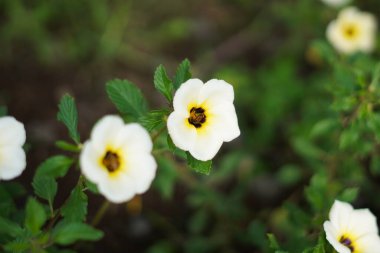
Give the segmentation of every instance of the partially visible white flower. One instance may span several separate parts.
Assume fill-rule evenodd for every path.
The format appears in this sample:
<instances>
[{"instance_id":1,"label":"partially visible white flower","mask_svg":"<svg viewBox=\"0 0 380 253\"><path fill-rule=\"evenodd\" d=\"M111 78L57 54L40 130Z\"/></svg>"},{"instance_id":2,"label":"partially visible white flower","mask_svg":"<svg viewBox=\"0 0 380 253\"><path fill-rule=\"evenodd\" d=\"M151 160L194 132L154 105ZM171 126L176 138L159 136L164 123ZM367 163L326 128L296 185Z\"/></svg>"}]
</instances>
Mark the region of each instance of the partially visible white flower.
<instances>
[{"instance_id":1,"label":"partially visible white flower","mask_svg":"<svg viewBox=\"0 0 380 253\"><path fill-rule=\"evenodd\" d=\"M377 25L375 17L371 13L362 12L354 7L347 7L340 12L337 19L333 21L328 25L327 32L327 37L331 44L340 52L345 54L349 54L354 53L360 51L366 53L372 52L375 46Z\"/></svg>"},{"instance_id":2,"label":"partially visible white flower","mask_svg":"<svg viewBox=\"0 0 380 253\"><path fill-rule=\"evenodd\" d=\"M26 134L24 126L21 122L18 121L13 117L10 116L0 117L0 180L9 180L14 178L20 175L24 170L26 166L26 156L22 146L23 146L26 140Z\"/></svg>"},{"instance_id":3,"label":"partially visible white flower","mask_svg":"<svg viewBox=\"0 0 380 253\"><path fill-rule=\"evenodd\" d=\"M352 0L323 0L321 1L328 5L336 8L340 7L349 3Z\"/></svg>"},{"instance_id":4,"label":"partially visible white flower","mask_svg":"<svg viewBox=\"0 0 380 253\"><path fill-rule=\"evenodd\" d=\"M354 210L350 204L336 200L331 208L329 216L330 220L324 223L324 229L326 233L326 237L329 242L335 249L339 253L378 253L380 250L380 239L378 235L378 230L376 218L368 209L360 209Z\"/></svg>"},{"instance_id":5,"label":"partially visible white flower","mask_svg":"<svg viewBox=\"0 0 380 253\"><path fill-rule=\"evenodd\" d=\"M85 142L80 156L80 165L82 173L91 181L97 185L99 190L110 202L119 203L127 201L133 198L137 194L141 194L148 190L155 176L157 165L155 160L151 153L153 145L150 137L147 131L137 123L125 124L119 116L114 116L108 115L99 120L92 130L90 140Z\"/></svg>"},{"instance_id":6,"label":"partially visible white flower","mask_svg":"<svg viewBox=\"0 0 380 253\"><path fill-rule=\"evenodd\" d=\"M199 160L205 161L210 160L216 155L223 142L229 142L236 138L240 135L240 130L238 124L237 117L233 103L234 97L233 86L222 80L213 79L205 83L198 79L190 79L182 84L175 94L173 102L174 111L169 115L167 123L168 131L175 145L181 149L190 152L192 156Z\"/></svg>"}]
</instances>

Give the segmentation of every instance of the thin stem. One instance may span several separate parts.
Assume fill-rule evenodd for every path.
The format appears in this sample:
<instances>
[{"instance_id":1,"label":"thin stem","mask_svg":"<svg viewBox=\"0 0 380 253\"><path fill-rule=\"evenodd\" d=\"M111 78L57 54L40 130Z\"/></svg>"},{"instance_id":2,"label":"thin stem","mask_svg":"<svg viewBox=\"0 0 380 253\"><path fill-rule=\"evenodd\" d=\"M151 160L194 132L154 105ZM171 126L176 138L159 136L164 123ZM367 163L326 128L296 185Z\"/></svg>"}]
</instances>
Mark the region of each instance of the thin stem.
<instances>
[{"instance_id":1,"label":"thin stem","mask_svg":"<svg viewBox=\"0 0 380 253\"><path fill-rule=\"evenodd\" d=\"M166 125L159 130L153 135L152 136L152 142L155 142L158 137L166 130Z\"/></svg>"},{"instance_id":2,"label":"thin stem","mask_svg":"<svg viewBox=\"0 0 380 253\"><path fill-rule=\"evenodd\" d=\"M97 226L104 216L110 205L110 204L111 203L106 200L104 200L104 201L100 207L95 215L95 216L92 221L91 224L93 227Z\"/></svg>"}]
</instances>

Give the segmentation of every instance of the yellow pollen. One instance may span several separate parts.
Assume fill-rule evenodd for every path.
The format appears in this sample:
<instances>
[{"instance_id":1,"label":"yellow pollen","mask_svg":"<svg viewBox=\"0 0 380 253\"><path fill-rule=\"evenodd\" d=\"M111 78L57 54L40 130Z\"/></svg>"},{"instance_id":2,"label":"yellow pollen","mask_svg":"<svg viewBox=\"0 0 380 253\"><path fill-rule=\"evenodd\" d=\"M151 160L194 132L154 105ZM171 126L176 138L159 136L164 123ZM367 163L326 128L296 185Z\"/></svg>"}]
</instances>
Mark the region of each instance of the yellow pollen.
<instances>
[{"instance_id":1,"label":"yellow pollen","mask_svg":"<svg viewBox=\"0 0 380 253\"><path fill-rule=\"evenodd\" d=\"M103 165L107 168L108 172L112 173L118 170L120 166L120 160L119 156L115 153L110 151L107 151L102 161Z\"/></svg>"}]
</instances>

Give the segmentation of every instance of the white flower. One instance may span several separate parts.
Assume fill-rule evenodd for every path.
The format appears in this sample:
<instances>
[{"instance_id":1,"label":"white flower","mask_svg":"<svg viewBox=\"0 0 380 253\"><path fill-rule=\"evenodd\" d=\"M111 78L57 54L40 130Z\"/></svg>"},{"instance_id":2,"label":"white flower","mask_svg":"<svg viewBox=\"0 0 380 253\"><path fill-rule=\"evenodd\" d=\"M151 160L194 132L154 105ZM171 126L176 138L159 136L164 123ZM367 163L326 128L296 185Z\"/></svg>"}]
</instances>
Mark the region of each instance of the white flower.
<instances>
[{"instance_id":1,"label":"white flower","mask_svg":"<svg viewBox=\"0 0 380 253\"><path fill-rule=\"evenodd\" d=\"M80 165L82 173L91 181L97 185L100 192L109 200L116 203L124 202L133 198L135 194L141 194L148 190L151 183L155 176L157 165L151 153L153 144L147 131L137 123L125 124L119 116L105 116L95 125L91 133L91 139L86 142L80 155Z\"/></svg>"},{"instance_id":2,"label":"white flower","mask_svg":"<svg viewBox=\"0 0 380 253\"><path fill-rule=\"evenodd\" d=\"M330 211L329 215L330 221L326 221L324 224L324 229L326 233L327 240L335 249L339 253L378 253L380 250L380 239L378 235L378 230L375 216L367 209L360 209L354 210L350 204L339 201L336 200Z\"/></svg>"},{"instance_id":3,"label":"white flower","mask_svg":"<svg viewBox=\"0 0 380 253\"><path fill-rule=\"evenodd\" d=\"M169 115L167 123L168 131L175 145L181 149L190 152L192 156L199 160L206 161L212 159L221 147L222 143L231 141L240 135L236 112L233 104L234 96L233 87L229 84L222 80L213 79L205 83L198 79L190 79L181 85L175 94L173 102L174 111Z\"/></svg>"},{"instance_id":4,"label":"white flower","mask_svg":"<svg viewBox=\"0 0 380 253\"><path fill-rule=\"evenodd\" d=\"M13 117L10 116L0 117L0 179L7 180L13 179L21 174L24 170L26 166L26 156L24 151L22 147L24 144L26 139L26 135L24 125Z\"/></svg>"},{"instance_id":5,"label":"white flower","mask_svg":"<svg viewBox=\"0 0 380 253\"><path fill-rule=\"evenodd\" d=\"M354 7L347 7L340 12L337 19L333 21L328 25L327 32L327 37L331 44L340 52L345 54L349 54L354 53L360 51L365 53L369 53L374 49L376 37L376 32L377 26L375 18L372 14L360 11Z\"/></svg>"},{"instance_id":6,"label":"white flower","mask_svg":"<svg viewBox=\"0 0 380 253\"><path fill-rule=\"evenodd\" d=\"M339 7L340 7L350 2L352 0L323 0L321 1L328 5L336 8Z\"/></svg>"}]
</instances>

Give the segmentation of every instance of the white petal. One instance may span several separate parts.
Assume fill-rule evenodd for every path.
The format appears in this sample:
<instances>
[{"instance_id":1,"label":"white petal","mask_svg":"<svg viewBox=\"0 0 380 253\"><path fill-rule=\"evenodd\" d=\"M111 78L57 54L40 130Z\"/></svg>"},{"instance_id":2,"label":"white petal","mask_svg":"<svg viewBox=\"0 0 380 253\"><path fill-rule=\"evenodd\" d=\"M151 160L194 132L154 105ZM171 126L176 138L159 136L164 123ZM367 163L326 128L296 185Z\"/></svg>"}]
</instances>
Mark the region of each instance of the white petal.
<instances>
[{"instance_id":1,"label":"white petal","mask_svg":"<svg viewBox=\"0 0 380 253\"><path fill-rule=\"evenodd\" d=\"M351 233L357 237L355 238L361 237L367 234L377 234L378 232L376 217L367 209L361 209L357 210L354 210L351 214L347 223L348 223L347 230L353 232Z\"/></svg>"},{"instance_id":2,"label":"white petal","mask_svg":"<svg viewBox=\"0 0 380 253\"><path fill-rule=\"evenodd\" d=\"M168 118L167 123L168 132L174 144L179 148L186 151L190 150L194 145L196 138L197 132L195 128L187 122L187 118L182 115L177 113L177 111L175 111L170 114Z\"/></svg>"},{"instance_id":3,"label":"white petal","mask_svg":"<svg viewBox=\"0 0 380 253\"><path fill-rule=\"evenodd\" d=\"M219 135L218 137L217 131L213 132L213 129L209 129L202 133L198 132L196 140L193 146L189 151L193 157L199 160L203 161L207 161L212 159L217 153L221 147L223 140Z\"/></svg>"},{"instance_id":4,"label":"white petal","mask_svg":"<svg viewBox=\"0 0 380 253\"><path fill-rule=\"evenodd\" d=\"M13 179L14 178L20 175L24 170L26 166L26 156L24 150L20 147L15 146L17 147L9 146L11 147L4 147L0 149L0 179L7 180Z\"/></svg>"},{"instance_id":5,"label":"white petal","mask_svg":"<svg viewBox=\"0 0 380 253\"><path fill-rule=\"evenodd\" d=\"M349 223L350 216L353 212L353 208L350 204L336 200L335 201L330 211L329 216L331 222L335 228L339 231L346 231L348 227Z\"/></svg>"},{"instance_id":6,"label":"white petal","mask_svg":"<svg viewBox=\"0 0 380 253\"><path fill-rule=\"evenodd\" d=\"M335 229L333 224L331 222L327 221L323 224L326 235L326 238L328 241L334 248L338 253L351 253L351 250L340 243L337 238L339 237L339 232Z\"/></svg>"},{"instance_id":7,"label":"white petal","mask_svg":"<svg viewBox=\"0 0 380 253\"><path fill-rule=\"evenodd\" d=\"M223 140L223 141L227 142L231 141L236 138L240 135L240 130L238 125L238 121L235 109L232 103L222 103L218 104L212 104L209 106L210 110L210 116L211 124L213 125L214 129L217 133Z\"/></svg>"},{"instance_id":8,"label":"white petal","mask_svg":"<svg viewBox=\"0 0 380 253\"><path fill-rule=\"evenodd\" d=\"M378 235L376 234L369 234L369 235L361 237L362 238L358 239L356 243L358 250L355 250L355 252L368 253L378 253L380 248L380 239Z\"/></svg>"},{"instance_id":9,"label":"white petal","mask_svg":"<svg viewBox=\"0 0 380 253\"><path fill-rule=\"evenodd\" d=\"M149 134L145 128L140 125L136 123L131 123L124 126L124 127L120 128L119 132L115 134L115 141L112 143L117 147L125 147L127 148L126 152L132 152L151 153L153 146L152 141Z\"/></svg>"},{"instance_id":10,"label":"white petal","mask_svg":"<svg viewBox=\"0 0 380 253\"><path fill-rule=\"evenodd\" d=\"M117 140L116 136L119 132L124 126L124 122L123 121L119 116L111 115L107 115L100 119L95 125L91 133L91 137L92 145L96 148L100 150L103 150L105 146L109 145L116 140Z\"/></svg>"},{"instance_id":11,"label":"white petal","mask_svg":"<svg viewBox=\"0 0 380 253\"><path fill-rule=\"evenodd\" d=\"M227 102L232 103L234 99L234 91L232 85L224 81L225 80L212 79L205 83L199 95L199 99L201 103L209 101L209 102L216 103Z\"/></svg>"},{"instance_id":12,"label":"white petal","mask_svg":"<svg viewBox=\"0 0 380 253\"><path fill-rule=\"evenodd\" d=\"M108 176L109 173L101 166L100 161L101 157L105 155L104 154L106 151L104 146L102 152L99 148L95 148L92 141L87 141L83 146L82 151L80 155L80 166L82 174L88 179L94 183L98 183Z\"/></svg>"},{"instance_id":13,"label":"white petal","mask_svg":"<svg viewBox=\"0 0 380 253\"><path fill-rule=\"evenodd\" d=\"M136 192L135 193L135 188L133 180L129 177L123 173L119 173L118 175L113 177L111 176L103 179L98 185L99 191L110 201L116 203L120 203L125 202L131 199L132 199Z\"/></svg>"},{"instance_id":14,"label":"white petal","mask_svg":"<svg viewBox=\"0 0 380 253\"><path fill-rule=\"evenodd\" d=\"M10 116L0 117L0 147L7 145L15 145L20 146L24 145L26 139L26 135L24 125L13 117Z\"/></svg>"},{"instance_id":15,"label":"white petal","mask_svg":"<svg viewBox=\"0 0 380 253\"><path fill-rule=\"evenodd\" d=\"M127 157L126 173L133 181L136 193L141 194L148 190L154 178L156 173L157 165L155 160L152 155L143 155L135 154Z\"/></svg>"},{"instance_id":16,"label":"white petal","mask_svg":"<svg viewBox=\"0 0 380 253\"><path fill-rule=\"evenodd\" d=\"M200 90L201 90L203 86L203 82L201 80L197 79L190 79L183 83L180 87L176 92L174 96L173 103L174 110L179 114L183 115L184 117L188 117L190 109L189 106L194 105L194 106L198 105L199 99Z\"/></svg>"}]
</instances>

